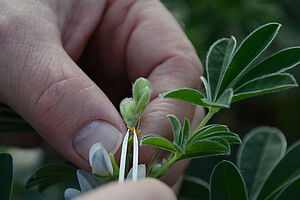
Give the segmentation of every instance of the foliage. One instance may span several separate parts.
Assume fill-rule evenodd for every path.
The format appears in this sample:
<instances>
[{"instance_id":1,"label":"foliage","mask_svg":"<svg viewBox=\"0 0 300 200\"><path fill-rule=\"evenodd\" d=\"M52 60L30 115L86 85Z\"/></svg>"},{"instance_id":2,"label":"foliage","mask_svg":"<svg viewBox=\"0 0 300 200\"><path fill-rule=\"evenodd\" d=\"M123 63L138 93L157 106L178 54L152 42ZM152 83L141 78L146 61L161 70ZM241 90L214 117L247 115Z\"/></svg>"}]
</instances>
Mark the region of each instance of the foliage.
<instances>
[{"instance_id":1,"label":"foliage","mask_svg":"<svg viewBox=\"0 0 300 200\"><path fill-rule=\"evenodd\" d=\"M300 149L300 142L298 142L292 146L286 152L286 141L284 136L278 129L269 127L259 127L247 134L238 152L237 167L232 163L228 161L223 161L218 164L213 171L210 182L210 199L226 199L231 200L238 199L261 200L277 200L281 199L290 200L297 199L298 197L300 174L300 161L299 157ZM181 190L182 199L208 199L206 193L198 193L203 195L196 198L188 195L190 194ZM195 188L203 188L202 179L190 178L188 184L193 184Z\"/></svg>"},{"instance_id":2,"label":"foliage","mask_svg":"<svg viewBox=\"0 0 300 200\"><path fill-rule=\"evenodd\" d=\"M13 180L13 161L11 155L6 153L0 153L0 199L3 200L9 200L11 195Z\"/></svg>"}]
</instances>

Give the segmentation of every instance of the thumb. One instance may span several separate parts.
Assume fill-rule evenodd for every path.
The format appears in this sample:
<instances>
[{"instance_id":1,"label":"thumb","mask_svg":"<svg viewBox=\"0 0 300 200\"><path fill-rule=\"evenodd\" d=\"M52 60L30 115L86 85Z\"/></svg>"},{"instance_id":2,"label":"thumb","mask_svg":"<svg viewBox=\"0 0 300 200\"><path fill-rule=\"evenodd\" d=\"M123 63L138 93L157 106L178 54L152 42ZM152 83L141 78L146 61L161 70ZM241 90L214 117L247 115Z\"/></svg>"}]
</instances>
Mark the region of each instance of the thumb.
<instances>
[{"instance_id":1,"label":"thumb","mask_svg":"<svg viewBox=\"0 0 300 200\"><path fill-rule=\"evenodd\" d=\"M70 58L61 46L57 32L52 30L44 29L48 34L41 34L37 31L32 30L29 36L19 31L13 33L11 25L6 28L6 36L0 35L1 46L0 55L0 83L2 87L0 89L0 101L10 106L32 125L39 134L51 145L59 152L72 162L83 168L87 169L88 152L92 144L100 142L104 145L108 152L116 152L120 145L122 137L121 133L126 129L119 114L107 97L85 74ZM47 42L50 37L51 43Z\"/></svg>"}]
</instances>

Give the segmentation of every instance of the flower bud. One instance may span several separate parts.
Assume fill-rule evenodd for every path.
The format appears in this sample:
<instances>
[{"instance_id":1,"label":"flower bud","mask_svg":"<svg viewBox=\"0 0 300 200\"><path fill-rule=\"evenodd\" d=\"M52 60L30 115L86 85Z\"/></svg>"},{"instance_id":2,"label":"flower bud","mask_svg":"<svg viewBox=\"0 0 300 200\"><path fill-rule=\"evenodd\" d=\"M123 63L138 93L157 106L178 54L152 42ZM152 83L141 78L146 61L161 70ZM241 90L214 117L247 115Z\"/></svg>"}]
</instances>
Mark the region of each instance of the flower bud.
<instances>
[{"instance_id":1,"label":"flower bud","mask_svg":"<svg viewBox=\"0 0 300 200\"><path fill-rule=\"evenodd\" d=\"M137 118L135 113L136 102L131 98L126 98L122 100L120 104L120 111L123 118L126 124L132 127L134 127L137 122L138 118Z\"/></svg>"},{"instance_id":2,"label":"flower bud","mask_svg":"<svg viewBox=\"0 0 300 200\"><path fill-rule=\"evenodd\" d=\"M109 176L113 175L113 169L111 161L109 156L106 150L101 143L96 143L90 148L89 157L90 166L92 167L92 173L97 175L100 176Z\"/></svg>"},{"instance_id":3,"label":"flower bud","mask_svg":"<svg viewBox=\"0 0 300 200\"><path fill-rule=\"evenodd\" d=\"M144 94L146 92L148 91L146 91L147 89L150 94L152 87L151 89L151 85L150 83L147 79L143 78L138 78L135 82L133 86L133 97L134 101L139 102L141 98Z\"/></svg>"}]
</instances>

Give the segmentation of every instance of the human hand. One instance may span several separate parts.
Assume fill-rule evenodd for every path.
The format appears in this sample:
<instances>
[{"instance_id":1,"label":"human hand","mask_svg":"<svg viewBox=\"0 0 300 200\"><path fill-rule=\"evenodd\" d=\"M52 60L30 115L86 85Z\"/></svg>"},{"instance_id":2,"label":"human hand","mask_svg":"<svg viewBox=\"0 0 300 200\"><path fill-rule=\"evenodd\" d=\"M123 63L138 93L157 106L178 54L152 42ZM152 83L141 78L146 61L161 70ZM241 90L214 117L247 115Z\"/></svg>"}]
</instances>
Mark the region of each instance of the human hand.
<instances>
[{"instance_id":1,"label":"human hand","mask_svg":"<svg viewBox=\"0 0 300 200\"><path fill-rule=\"evenodd\" d=\"M160 200L175 200L176 198L175 193L167 185L156 179L146 178L148 179L141 180L137 182L127 181L123 184L119 184L115 182L107 185L78 197L76 200L97 200L101 199L120 200L118 199L127 200L153 200L151 199Z\"/></svg>"},{"instance_id":2,"label":"human hand","mask_svg":"<svg viewBox=\"0 0 300 200\"><path fill-rule=\"evenodd\" d=\"M172 131L166 114L173 114L182 120L185 116L191 119L195 125L201 120L201 110L195 111L195 107L185 103L174 100L158 98L158 95L176 88L186 87L195 88L200 87L201 64L194 49L177 23L158 0L92 0L84 1L34 0L28 1L16 0L0 1L0 85L0 101L10 106L32 125L39 134L60 153L81 168L88 169L88 152L91 145L97 142L101 142L109 152L114 152L118 149L126 129L121 117L112 102L116 104L128 94L131 82L141 76L150 79L153 89L150 103L146 109L141 119L141 125L142 135L149 134L159 134L170 139ZM169 184L173 184L186 166L182 163L174 166L172 176L167 176L166 180ZM147 164L155 151L149 147L142 147L140 162ZM119 151L115 156L119 157Z\"/></svg>"}]
</instances>

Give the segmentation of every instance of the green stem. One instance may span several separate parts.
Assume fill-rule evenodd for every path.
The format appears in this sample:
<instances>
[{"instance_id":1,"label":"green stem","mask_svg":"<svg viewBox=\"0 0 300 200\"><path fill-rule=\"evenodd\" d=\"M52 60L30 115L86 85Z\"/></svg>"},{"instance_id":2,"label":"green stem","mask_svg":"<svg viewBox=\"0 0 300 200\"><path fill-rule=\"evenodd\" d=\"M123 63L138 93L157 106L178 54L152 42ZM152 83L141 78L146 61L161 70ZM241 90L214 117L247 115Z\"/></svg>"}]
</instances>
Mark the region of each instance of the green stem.
<instances>
[{"instance_id":1,"label":"green stem","mask_svg":"<svg viewBox=\"0 0 300 200\"><path fill-rule=\"evenodd\" d=\"M195 132L199 130L204 127L214 114L219 111L219 108L217 108L209 107L209 111L208 113L200 124L197 128Z\"/></svg>"},{"instance_id":2,"label":"green stem","mask_svg":"<svg viewBox=\"0 0 300 200\"><path fill-rule=\"evenodd\" d=\"M159 178L160 178L165 175L168 170L172 167L175 162L179 160L182 156L182 154L180 153L176 153L172 154L165 164L153 174L150 174L150 177Z\"/></svg>"}]
</instances>

